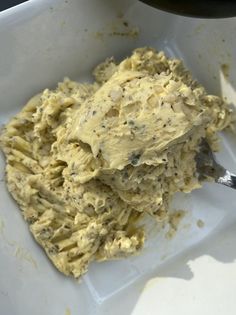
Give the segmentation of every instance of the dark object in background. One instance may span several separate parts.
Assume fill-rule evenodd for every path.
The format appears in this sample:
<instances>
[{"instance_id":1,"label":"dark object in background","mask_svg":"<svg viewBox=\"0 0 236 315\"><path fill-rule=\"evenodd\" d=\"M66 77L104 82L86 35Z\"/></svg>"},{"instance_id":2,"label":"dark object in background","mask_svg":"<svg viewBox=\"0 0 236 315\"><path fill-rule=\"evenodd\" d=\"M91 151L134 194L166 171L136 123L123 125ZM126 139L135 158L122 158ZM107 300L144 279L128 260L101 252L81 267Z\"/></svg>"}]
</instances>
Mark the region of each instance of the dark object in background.
<instances>
[{"instance_id":1,"label":"dark object in background","mask_svg":"<svg viewBox=\"0 0 236 315\"><path fill-rule=\"evenodd\" d=\"M146 3L159 9L173 13L192 17L205 18L217 18L232 17L236 16L236 0L140 0Z\"/></svg>"},{"instance_id":2,"label":"dark object in background","mask_svg":"<svg viewBox=\"0 0 236 315\"><path fill-rule=\"evenodd\" d=\"M152 6L165 11L181 15L202 18L217 18L232 17L236 16L236 0L140 0ZM2 11L16 5L28 1L26 0L0 0L0 11Z\"/></svg>"},{"instance_id":3,"label":"dark object in background","mask_svg":"<svg viewBox=\"0 0 236 315\"><path fill-rule=\"evenodd\" d=\"M26 0L2 0L2 1L0 0L0 11L2 11L9 8L24 2L26 2Z\"/></svg>"}]
</instances>

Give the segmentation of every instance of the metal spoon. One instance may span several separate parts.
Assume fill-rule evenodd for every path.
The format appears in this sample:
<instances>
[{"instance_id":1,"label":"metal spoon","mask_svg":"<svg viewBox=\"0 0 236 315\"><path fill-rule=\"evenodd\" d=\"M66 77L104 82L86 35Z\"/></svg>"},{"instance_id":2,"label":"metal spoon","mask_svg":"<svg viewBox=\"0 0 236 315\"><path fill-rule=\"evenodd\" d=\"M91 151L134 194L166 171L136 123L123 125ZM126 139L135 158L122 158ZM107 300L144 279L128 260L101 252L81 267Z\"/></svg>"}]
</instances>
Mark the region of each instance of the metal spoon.
<instances>
[{"instance_id":1,"label":"metal spoon","mask_svg":"<svg viewBox=\"0 0 236 315\"><path fill-rule=\"evenodd\" d=\"M232 188L236 190L236 175L235 175L231 173L222 166L217 163L214 156L208 143L205 139L203 139L200 145L200 150L196 156L196 161L197 169L199 180L203 180L208 178L210 177L214 179L216 183L222 184Z\"/></svg>"}]
</instances>

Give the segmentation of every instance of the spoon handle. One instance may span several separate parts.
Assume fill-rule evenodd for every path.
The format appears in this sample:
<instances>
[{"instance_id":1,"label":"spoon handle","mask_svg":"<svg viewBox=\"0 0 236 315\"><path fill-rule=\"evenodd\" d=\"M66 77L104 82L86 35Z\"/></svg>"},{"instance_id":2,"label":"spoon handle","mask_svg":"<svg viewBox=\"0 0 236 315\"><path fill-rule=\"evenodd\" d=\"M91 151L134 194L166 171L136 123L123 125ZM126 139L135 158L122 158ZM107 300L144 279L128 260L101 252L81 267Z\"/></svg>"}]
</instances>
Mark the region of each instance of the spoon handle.
<instances>
[{"instance_id":1,"label":"spoon handle","mask_svg":"<svg viewBox=\"0 0 236 315\"><path fill-rule=\"evenodd\" d=\"M176 0L141 0L141 1L159 9L173 13L181 15L196 17L207 18L216 18L231 17L236 16L236 1L234 0Z\"/></svg>"}]
</instances>

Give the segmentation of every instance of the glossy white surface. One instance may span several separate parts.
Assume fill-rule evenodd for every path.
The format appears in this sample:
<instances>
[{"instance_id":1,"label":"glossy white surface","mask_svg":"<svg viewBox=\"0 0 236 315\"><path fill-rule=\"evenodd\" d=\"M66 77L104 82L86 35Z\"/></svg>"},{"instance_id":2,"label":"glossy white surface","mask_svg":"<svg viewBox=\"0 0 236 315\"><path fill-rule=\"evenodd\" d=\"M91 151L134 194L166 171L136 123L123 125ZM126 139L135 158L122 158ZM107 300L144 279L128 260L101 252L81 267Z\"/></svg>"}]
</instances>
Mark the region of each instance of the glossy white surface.
<instances>
[{"instance_id":1,"label":"glossy white surface","mask_svg":"<svg viewBox=\"0 0 236 315\"><path fill-rule=\"evenodd\" d=\"M17 206L7 193L4 181L4 159L0 155L0 313L6 315L37 315L41 314L54 315L127 314L140 315L205 314L209 315L224 314L236 314L236 305L234 301L234 293L236 289L236 192L213 184L206 184L202 189L185 196L178 195L172 207L184 209L188 211L175 238L167 241L163 232L156 235L154 226L150 230L150 238L141 256L115 262L93 263L88 273L79 283L58 273L31 236ZM32 0L15 8L0 13L0 40L1 44L0 65L0 124L4 123L9 117L18 111L31 96L46 87L52 87L65 76L75 79L89 80L92 68L100 61L112 55L119 59L129 54L133 48L148 45L165 50L168 55L182 58L198 80L205 85L210 93L221 93L235 103L236 67L236 47L235 43L236 19L220 20L197 20L179 17L158 11L134 0ZM220 162L236 173L236 141L233 135L222 135L223 147L219 156ZM128 32L139 28L139 35L135 37L115 35L121 32ZM222 64L229 64L229 78L222 71ZM204 228L199 228L196 223L199 218L205 222ZM128 29L124 24L124 20L129 22Z\"/></svg>"}]
</instances>

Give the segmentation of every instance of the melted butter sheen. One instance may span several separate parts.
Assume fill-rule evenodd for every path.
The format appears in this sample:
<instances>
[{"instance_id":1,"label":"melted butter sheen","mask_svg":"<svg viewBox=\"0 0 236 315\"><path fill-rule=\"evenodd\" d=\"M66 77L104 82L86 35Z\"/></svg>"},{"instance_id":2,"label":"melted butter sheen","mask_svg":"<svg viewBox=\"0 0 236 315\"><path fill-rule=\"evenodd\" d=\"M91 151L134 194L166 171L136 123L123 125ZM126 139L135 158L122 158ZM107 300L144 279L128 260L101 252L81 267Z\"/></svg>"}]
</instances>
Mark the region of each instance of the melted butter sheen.
<instances>
[{"instance_id":1,"label":"melted butter sheen","mask_svg":"<svg viewBox=\"0 0 236 315\"><path fill-rule=\"evenodd\" d=\"M8 189L19 205L33 235L45 250L50 259L61 272L77 278L86 271L91 261L114 259L137 253L142 247L145 239L143 229L134 225L143 213L149 213L155 220L162 221L168 219L168 205L173 194L179 191L188 192L201 186L196 177L195 155L202 137L206 137L214 150L217 146L217 137L216 132L225 128L231 124L230 110L220 97L207 95L205 89L197 83L183 66L180 60L167 58L163 52L157 52L150 48L141 48L135 50L131 56L117 65L112 58L97 66L94 72L95 84L82 84L65 79L55 90L45 90L31 99L17 116L5 126L1 136L1 145L6 157L6 174Z\"/></svg>"}]
</instances>

